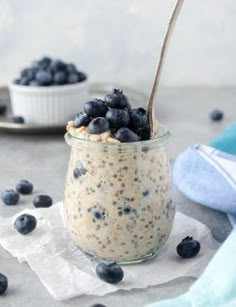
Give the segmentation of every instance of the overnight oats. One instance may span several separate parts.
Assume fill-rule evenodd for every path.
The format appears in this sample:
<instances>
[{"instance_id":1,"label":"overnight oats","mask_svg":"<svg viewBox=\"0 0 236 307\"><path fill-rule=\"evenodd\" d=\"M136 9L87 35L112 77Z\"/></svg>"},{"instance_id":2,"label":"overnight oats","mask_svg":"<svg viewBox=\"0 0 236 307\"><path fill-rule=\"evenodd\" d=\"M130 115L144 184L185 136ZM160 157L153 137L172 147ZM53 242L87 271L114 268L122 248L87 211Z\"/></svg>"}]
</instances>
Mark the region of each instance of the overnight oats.
<instances>
[{"instance_id":1,"label":"overnight oats","mask_svg":"<svg viewBox=\"0 0 236 307\"><path fill-rule=\"evenodd\" d=\"M161 247L167 240L171 230L175 213L175 206L172 199L169 165L165 147L170 135L168 129L161 125L158 135L153 139L149 139L149 131L146 111L142 108L132 109L125 95L120 91L114 89L113 93L107 95L104 100L94 100L85 104L85 112L78 115L67 126L66 142L71 146L71 153L65 188L65 217L66 225L74 242L85 252L95 257L125 263L142 262L155 256Z\"/></svg>"}]
</instances>

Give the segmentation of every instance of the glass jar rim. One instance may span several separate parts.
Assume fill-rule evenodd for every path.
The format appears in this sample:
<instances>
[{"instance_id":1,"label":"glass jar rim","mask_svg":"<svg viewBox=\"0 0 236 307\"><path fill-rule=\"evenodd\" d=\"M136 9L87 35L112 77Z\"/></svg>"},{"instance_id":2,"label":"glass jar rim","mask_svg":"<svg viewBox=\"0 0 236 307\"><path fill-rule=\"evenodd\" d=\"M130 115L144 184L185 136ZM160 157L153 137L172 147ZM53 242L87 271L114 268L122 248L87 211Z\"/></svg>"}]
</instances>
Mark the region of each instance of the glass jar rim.
<instances>
[{"instance_id":1,"label":"glass jar rim","mask_svg":"<svg viewBox=\"0 0 236 307\"><path fill-rule=\"evenodd\" d=\"M146 147L151 148L165 145L170 139L172 135L167 127L163 125L159 125L159 131L156 137L152 139L143 141L122 143L97 142L89 140L85 140L80 138L73 135L69 132L66 133L65 136L66 143L71 146L78 145L78 147L85 145L91 146L102 147L106 146L110 148L118 148L123 151L132 150L136 148L142 148Z\"/></svg>"}]
</instances>

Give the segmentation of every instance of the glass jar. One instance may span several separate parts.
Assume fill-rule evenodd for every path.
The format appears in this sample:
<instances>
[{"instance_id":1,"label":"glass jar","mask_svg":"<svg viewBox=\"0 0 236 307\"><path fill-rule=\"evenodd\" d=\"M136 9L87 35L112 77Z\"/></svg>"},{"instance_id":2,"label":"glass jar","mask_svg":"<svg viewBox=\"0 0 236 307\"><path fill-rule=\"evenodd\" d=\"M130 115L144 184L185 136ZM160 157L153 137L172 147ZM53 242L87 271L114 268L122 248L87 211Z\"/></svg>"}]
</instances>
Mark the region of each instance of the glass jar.
<instances>
[{"instance_id":1,"label":"glass jar","mask_svg":"<svg viewBox=\"0 0 236 307\"><path fill-rule=\"evenodd\" d=\"M115 261L125 264L142 262L154 257L167 240L172 228L175 212L175 205L172 199L169 164L165 146L170 137L168 129L161 125L159 134L156 139L141 142L116 144L87 141L75 137L68 133L65 136L65 140L71 147L71 153L65 187L65 197L64 204L66 225L74 242L85 252L97 258Z\"/></svg>"}]
</instances>

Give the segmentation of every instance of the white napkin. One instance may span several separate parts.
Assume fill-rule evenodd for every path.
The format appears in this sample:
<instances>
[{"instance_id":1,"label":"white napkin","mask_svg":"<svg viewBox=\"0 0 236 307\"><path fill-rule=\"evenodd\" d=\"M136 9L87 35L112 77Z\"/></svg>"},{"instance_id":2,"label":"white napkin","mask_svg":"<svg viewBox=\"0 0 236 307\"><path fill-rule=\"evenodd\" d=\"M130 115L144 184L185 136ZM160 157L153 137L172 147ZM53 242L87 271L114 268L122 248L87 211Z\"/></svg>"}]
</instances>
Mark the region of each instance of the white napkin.
<instances>
[{"instance_id":1,"label":"white napkin","mask_svg":"<svg viewBox=\"0 0 236 307\"><path fill-rule=\"evenodd\" d=\"M112 285L104 282L97 278L95 273L96 261L89 258L78 249L71 240L64 226L62 215L63 204L60 202L47 209L26 209L11 218L0 218L0 244L21 262L27 261L29 265L36 273L43 284L52 296L58 300L63 300L84 294L89 295L97 295L102 296L108 293L114 292L120 289L129 290L136 288L143 288L164 283L177 278L185 276L198 277L202 272L214 254L219 245L212 237L208 228L201 223L181 213L177 212L173 229L170 237L167 243L154 260L146 263L135 265L123 266L124 274L124 279L119 285ZM182 259L176 255L176 246L182 239L188 235L192 236L200 241L201 245L201 251L197 256L191 259ZM13 224L16 217L23 213L29 213L35 216L38 220L37 228L32 233L25 236L21 235L14 229Z\"/></svg>"}]
</instances>

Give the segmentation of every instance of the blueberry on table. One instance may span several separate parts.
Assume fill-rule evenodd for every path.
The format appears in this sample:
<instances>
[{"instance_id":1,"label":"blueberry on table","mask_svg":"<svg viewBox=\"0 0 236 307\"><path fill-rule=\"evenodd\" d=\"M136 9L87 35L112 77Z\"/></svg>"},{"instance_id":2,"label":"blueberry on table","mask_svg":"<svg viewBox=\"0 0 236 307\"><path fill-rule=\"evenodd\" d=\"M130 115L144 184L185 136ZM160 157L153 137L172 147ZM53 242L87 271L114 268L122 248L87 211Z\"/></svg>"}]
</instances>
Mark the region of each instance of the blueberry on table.
<instances>
[{"instance_id":1,"label":"blueberry on table","mask_svg":"<svg viewBox=\"0 0 236 307\"><path fill-rule=\"evenodd\" d=\"M78 128L82 126L88 126L89 122L90 124L91 118L85 113L81 113L77 114L74 118L73 122L73 126L76 128Z\"/></svg>"},{"instance_id":2,"label":"blueberry on table","mask_svg":"<svg viewBox=\"0 0 236 307\"><path fill-rule=\"evenodd\" d=\"M177 246L176 250L178 255L183 258L190 258L195 256L199 253L201 246L200 248L200 243L196 240L193 239L193 237L188 236L182 240Z\"/></svg>"},{"instance_id":3,"label":"blueberry on table","mask_svg":"<svg viewBox=\"0 0 236 307\"><path fill-rule=\"evenodd\" d=\"M33 190L33 184L26 180L20 180L20 181L16 186L16 191L21 194L26 195L31 194Z\"/></svg>"},{"instance_id":4,"label":"blueberry on table","mask_svg":"<svg viewBox=\"0 0 236 307\"><path fill-rule=\"evenodd\" d=\"M0 115L4 115L6 112L7 108L6 104L5 104L0 101Z\"/></svg>"},{"instance_id":5,"label":"blueberry on table","mask_svg":"<svg viewBox=\"0 0 236 307\"><path fill-rule=\"evenodd\" d=\"M210 114L210 118L214 121L218 121L222 120L224 115L222 111L215 109L217 110L213 110Z\"/></svg>"},{"instance_id":6,"label":"blueberry on table","mask_svg":"<svg viewBox=\"0 0 236 307\"><path fill-rule=\"evenodd\" d=\"M96 273L99 278L104 281L112 284L116 284L123 280L124 274L122 269L117 263L113 262L100 262L96 267Z\"/></svg>"},{"instance_id":7,"label":"blueberry on table","mask_svg":"<svg viewBox=\"0 0 236 307\"><path fill-rule=\"evenodd\" d=\"M19 216L18 216L15 221L14 223L14 227L20 234L25 235L30 233L36 228L37 222L36 218L32 215L28 214L23 214Z\"/></svg>"},{"instance_id":8,"label":"blueberry on table","mask_svg":"<svg viewBox=\"0 0 236 307\"><path fill-rule=\"evenodd\" d=\"M66 76L65 72L61 71L59 71L55 73L53 77L53 83L57 85L61 85L66 83Z\"/></svg>"},{"instance_id":9,"label":"blueberry on table","mask_svg":"<svg viewBox=\"0 0 236 307\"><path fill-rule=\"evenodd\" d=\"M89 116L94 117L92 118L100 117L104 117L107 112L108 109L103 100L99 99L95 99L90 101L89 101L84 104L84 112Z\"/></svg>"},{"instance_id":10,"label":"blueberry on table","mask_svg":"<svg viewBox=\"0 0 236 307\"><path fill-rule=\"evenodd\" d=\"M93 119L88 126L88 129L89 133L94 134L100 134L106 132L110 127L109 123L107 119L102 117L98 117L94 119Z\"/></svg>"},{"instance_id":11,"label":"blueberry on table","mask_svg":"<svg viewBox=\"0 0 236 307\"><path fill-rule=\"evenodd\" d=\"M13 116L12 118L12 122L15 123L20 124L24 124L24 122L25 122L23 117L21 116Z\"/></svg>"},{"instance_id":12,"label":"blueberry on table","mask_svg":"<svg viewBox=\"0 0 236 307\"><path fill-rule=\"evenodd\" d=\"M40 70L36 73L35 77L36 81L42 86L47 86L51 85L53 80L52 75L50 72L42 70Z\"/></svg>"},{"instance_id":13,"label":"blueberry on table","mask_svg":"<svg viewBox=\"0 0 236 307\"><path fill-rule=\"evenodd\" d=\"M19 199L19 194L15 191L11 189L7 190L6 190L1 194L1 198L3 202L7 205L16 205L18 203Z\"/></svg>"},{"instance_id":14,"label":"blueberry on table","mask_svg":"<svg viewBox=\"0 0 236 307\"><path fill-rule=\"evenodd\" d=\"M135 142L140 141L140 137L128 128L120 128L120 129L116 131L115 135L116 139L117 139L121 142Z\"/></svg>"},{"instance_id":15,"label":"blueberry on table","mask_svg":"<svg viewBox=\"0 0 236 307\"><path fill-rule=\"evenodd\" d=\"M117 89L113 89L112 93L107 94L105 97L105 101L107 106L111 108L117 108L122 109L128 106L128 101L126 96L124 95L122 90Z\"/></svg>"},{"instance_id":16,"label":"blueberry on table","mask_svg":"<svg viewBox=\"0 0 236 307\"><path fill-rule=\"evenodd\" d=\"M48 195L38 195L33 199L33 203L36 208L47 208L51 206L53 202L52 198Z\"/></svg>"},{"instance_id":17,"label":"blueberry on table","mask_svg":"<svg viewBox=\"0 0 236 307\"><path fill-rule=\"evenodd\" d=\"M8 279L5 275L0 273L0 295L1 295L7 290L8 286Z\"/></svg>"},{"instance_id":18,"label":"blueberry on table","mask_svg":"<svg viewBox=\"0 0 236 307\"><path fill-rule=\"evenodd\" d=\"M130 119L130 117L127 111L121 109L117 109L113 108L113 109L108 110L106 114L106 118L108 119L111 128L119 128L128 126Z\"/></svg>"}]
</instances>

